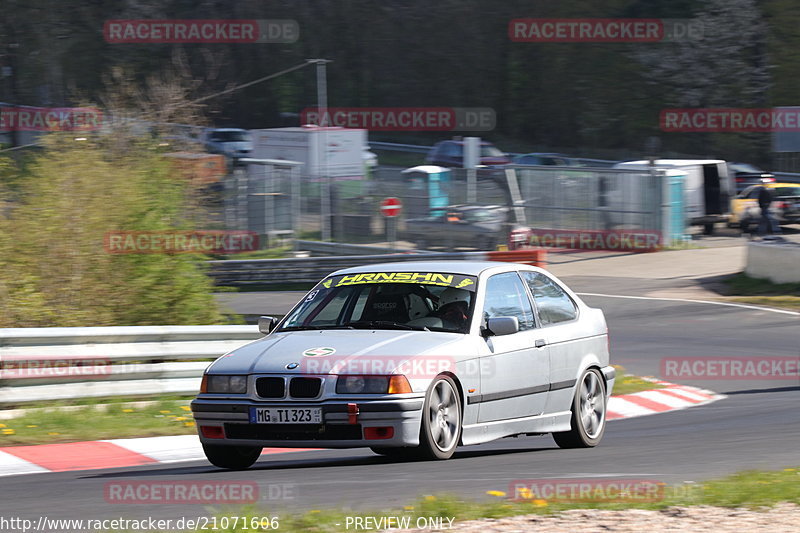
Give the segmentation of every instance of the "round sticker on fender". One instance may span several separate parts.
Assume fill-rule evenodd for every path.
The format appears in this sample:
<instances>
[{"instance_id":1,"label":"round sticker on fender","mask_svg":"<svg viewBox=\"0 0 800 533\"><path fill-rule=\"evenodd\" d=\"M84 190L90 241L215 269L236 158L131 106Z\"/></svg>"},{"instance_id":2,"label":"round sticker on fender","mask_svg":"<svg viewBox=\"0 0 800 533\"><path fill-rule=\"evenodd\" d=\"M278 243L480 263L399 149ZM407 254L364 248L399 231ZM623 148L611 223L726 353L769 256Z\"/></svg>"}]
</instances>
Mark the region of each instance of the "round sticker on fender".
<instances>
[{"instance_id":1,"label":"round sticker on fender","mask_svg":"<svg viewBox=\"0 0 800 533\"><path fill-rule=\"evenodd\" d=\"M336 350L330 347L317 347L319 348L314 348L306 350L301 354L305 357L322 357L327 356L333 354Z\"/></svg>"}]
</instances>

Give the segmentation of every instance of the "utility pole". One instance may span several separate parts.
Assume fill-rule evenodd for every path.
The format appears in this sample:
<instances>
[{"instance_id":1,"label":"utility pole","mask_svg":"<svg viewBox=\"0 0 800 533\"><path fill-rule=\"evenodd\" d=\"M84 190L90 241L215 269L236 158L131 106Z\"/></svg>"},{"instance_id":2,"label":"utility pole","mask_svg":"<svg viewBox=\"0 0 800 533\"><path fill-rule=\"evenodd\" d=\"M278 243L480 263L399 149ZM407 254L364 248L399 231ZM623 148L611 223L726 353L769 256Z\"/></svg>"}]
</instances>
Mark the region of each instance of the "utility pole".
<instances>
[{"instance_id":1,"label":"utility pole","mask_svg":"<svg viewBox=\"0 0 800 533\"><path fill-rule=\"evenodd\" d=\"M331 180L327 170L327 147L325 131L323 130L320 135L318 169L320 185L321 219L321 241L331 241ZM326 65L332 60L322 59L307 59L308 63L316 63L317 85L317 105L319 116L321 117L319 126L324 128L327 114L327 92Z\"/></svg>"}]
</instances>

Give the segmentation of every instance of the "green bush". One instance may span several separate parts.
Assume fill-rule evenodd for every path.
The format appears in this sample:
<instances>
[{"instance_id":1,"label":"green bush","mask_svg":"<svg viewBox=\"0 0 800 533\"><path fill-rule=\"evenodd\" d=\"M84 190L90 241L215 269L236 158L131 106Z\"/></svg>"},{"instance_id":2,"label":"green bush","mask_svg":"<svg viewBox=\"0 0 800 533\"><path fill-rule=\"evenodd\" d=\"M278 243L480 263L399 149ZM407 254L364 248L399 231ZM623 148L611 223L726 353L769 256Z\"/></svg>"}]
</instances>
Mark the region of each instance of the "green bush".
<instances>
[{"instance_id":1,"label":"green bush","mask_svg":"<svg viewBox=\"0 0 800 533\"><path fill-rule=\"evenodd\" d=\"M204 274L197 255L175 254L120 255L107 253L104 248L104 236L110 231L161 231L193 229L187 218L189 210L187 184L173 173L170 163L155 151L153 140L147 143L131 139L122 143L112 137L114 144L102 140L77 142L70 135L50 134L44 141L44 149L21 167L7 160L0 162L0 183L3 187L3 196L0 200L0 327L184 324L212 324L226 321L212 297L212 283Z\"/></svg>"}]
</instances>

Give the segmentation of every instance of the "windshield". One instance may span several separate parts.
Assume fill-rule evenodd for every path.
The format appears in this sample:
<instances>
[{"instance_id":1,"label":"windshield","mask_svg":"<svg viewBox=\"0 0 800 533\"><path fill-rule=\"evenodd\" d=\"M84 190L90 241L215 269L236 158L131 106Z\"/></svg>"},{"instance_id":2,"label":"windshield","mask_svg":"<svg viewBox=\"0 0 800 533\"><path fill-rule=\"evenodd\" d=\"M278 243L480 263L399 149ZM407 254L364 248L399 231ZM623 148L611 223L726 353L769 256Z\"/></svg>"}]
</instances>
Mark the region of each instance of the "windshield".
<instances>
[{"instance_id":1,"label":"windshield","mask_svg":"<svg viewBox=\"0 0 800 533\"><path fill-rule=\"evenodd\" d=\"M216 132L212 134L211 139L215 141L224 142L245 142L250 140L247 132L241 131L227 131L223 132Z\"/></svg>"},{"instance_id":2,"label":"windshield","mask_svg":"<svg viewBox=\"0 0 800 533\"><path fill-rule=\"evenodd\" d=\"M325 280L307 294L302 303L289 315L279 331L288 331L302 329L383 329L444 331L466 333L472 316L476 278L457 274L425 273L381 272L332 277Z\"/></svg>"},{"instance_id":3,"label":"windshield","mask_svg":"<svg viewBox=\"0 0 800 533\"><path fill-rule=\"evenodd\" d=\"M505 155L504 153L494 146L490 145L483 145L481 148L481 157L504 157Z\"/></svg>"},{"instance_id":4,"label":"windshield","mask_svg":"<svg viewBox=\"0 0 800 533\"><path fill-rule=\"evenodd\" d=\"M800 196L800 186L795 187L777 187L773 190L776 192L774 194L779 197L792 196Z\"/></svg>"}]
</instances>

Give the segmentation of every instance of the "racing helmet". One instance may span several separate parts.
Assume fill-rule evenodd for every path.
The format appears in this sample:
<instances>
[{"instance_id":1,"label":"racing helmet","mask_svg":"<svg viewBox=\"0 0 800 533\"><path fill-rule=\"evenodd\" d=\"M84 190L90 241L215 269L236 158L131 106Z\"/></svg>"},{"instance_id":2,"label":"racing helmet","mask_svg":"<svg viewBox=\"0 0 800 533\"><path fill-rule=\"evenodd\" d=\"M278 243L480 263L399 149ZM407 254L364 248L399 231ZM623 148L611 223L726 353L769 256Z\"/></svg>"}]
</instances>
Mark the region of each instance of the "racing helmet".
<instances>
[{"instance_id":1,"label":"racing helmet","mask_svg":"<svg viewBox=\"0 0 800 533\"><path fill-rule=\"evenodd\" d=\"M439 297L439 308L441 308L448 304L458 302L462 302L469 307L470 297L469 291L452 287L449 287L442 292Z\"/></svg>"}]
</instances>

